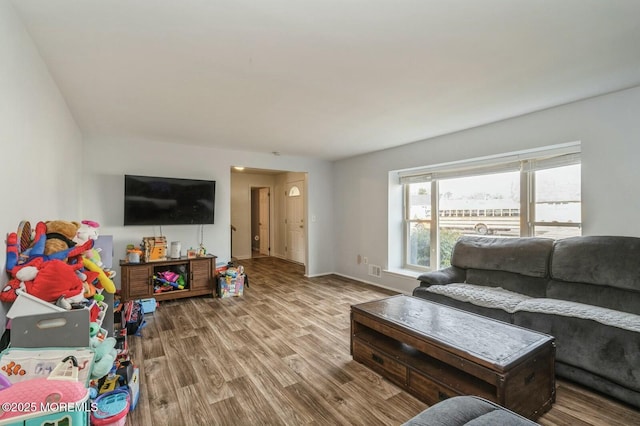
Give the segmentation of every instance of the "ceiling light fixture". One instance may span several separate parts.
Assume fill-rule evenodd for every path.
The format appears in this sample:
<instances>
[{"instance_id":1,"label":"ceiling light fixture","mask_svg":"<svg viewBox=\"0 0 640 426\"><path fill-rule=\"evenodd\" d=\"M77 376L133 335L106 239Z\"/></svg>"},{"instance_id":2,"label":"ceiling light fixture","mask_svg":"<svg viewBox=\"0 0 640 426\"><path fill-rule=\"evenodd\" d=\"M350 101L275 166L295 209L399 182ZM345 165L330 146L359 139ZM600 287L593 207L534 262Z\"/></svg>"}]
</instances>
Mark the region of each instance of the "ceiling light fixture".
<instances>
[{"instance_id":1,"label":"ceiling light fixture","mask_svg":"<svg viewBox=\"0 0 640 426\"><path fill-rule=\"evenodd\" d=\"M241 171L245 169L245 167L241 166L234 166L233 168L238 171Z\"/></svg>"}]
</instances>

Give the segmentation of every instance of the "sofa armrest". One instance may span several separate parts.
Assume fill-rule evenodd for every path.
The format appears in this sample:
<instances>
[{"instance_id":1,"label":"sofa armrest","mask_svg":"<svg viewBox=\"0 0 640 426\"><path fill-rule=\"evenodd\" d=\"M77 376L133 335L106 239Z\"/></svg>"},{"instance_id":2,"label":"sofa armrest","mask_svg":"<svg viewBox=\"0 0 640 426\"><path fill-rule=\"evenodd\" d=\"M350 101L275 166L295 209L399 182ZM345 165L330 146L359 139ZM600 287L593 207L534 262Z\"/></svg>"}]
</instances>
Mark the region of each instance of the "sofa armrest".
<instances>
[{"instance_id":1,"label":"sofa armrest","mask_svg":"<svg viewBox=\"0 0 640 426\"><path fill-rule=\"evenodd\" d=\"M420 275L418 279L420 282L420 286L443 285L453 283L464 283L466 278L466 270L455 266L451 266L440 270L427 272Z\"/></svg>"}]
</instances>

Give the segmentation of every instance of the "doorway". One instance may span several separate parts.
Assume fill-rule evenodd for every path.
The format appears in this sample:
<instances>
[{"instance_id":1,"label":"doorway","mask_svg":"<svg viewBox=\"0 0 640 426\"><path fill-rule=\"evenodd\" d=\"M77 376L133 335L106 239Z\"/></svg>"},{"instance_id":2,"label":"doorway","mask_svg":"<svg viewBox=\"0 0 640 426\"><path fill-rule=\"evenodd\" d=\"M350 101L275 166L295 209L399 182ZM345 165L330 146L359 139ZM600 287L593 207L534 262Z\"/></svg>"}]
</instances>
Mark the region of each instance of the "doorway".
<instances>
[{"instance_id":1,"label":"doorway","mask_svg":"<svg viewBox=\"0 0 640 426\"><path fill-rule=\"evenodd\" d=\"M269 256L294 261L306 266L308 249L307 208L307 172L296 172L276 170L246 168L239 170L231 167L230 210L231 225L236 229L231 234L231 256L240 260L249 259L255 256ZM262 205L267 205L260 219L260 207L261 187L263 200Z\"/></svg>"},{"instance_id":2,"label":"doorway","mask_svg":"<svg viewBox=\"0 0 640 426\"><path fill-rule=\"evenodd\" d=\"M254 187L251 191L251 223L252 245L252 257L262 257L271 255L270 236L270 212L271 208L270 197L270 189L267 187Z\"/></svg>"}]
</instances>

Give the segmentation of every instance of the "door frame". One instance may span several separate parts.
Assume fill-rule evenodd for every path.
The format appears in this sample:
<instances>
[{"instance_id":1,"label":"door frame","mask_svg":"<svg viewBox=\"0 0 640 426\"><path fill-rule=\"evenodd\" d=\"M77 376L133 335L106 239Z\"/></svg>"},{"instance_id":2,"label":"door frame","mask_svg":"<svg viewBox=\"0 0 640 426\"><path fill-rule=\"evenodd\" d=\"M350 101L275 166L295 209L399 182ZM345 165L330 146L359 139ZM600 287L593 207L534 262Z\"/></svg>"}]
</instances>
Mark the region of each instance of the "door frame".
<instances>
[{"instance_id":1,"label":"door frame","mask_svg":"<svg viewBox=\"0 0 640 426\"><path fill-rule=\"evenodd\" d=\"M303 239L305 276L308 272L309 252L309 227L314 220L310 219L308 206L309 200L308 179L309 171L297 171L254 168L246 167L240 170L231 166L230 194L229 198L231 226L237 229L230 233L232 246L231 255L239 260L250 258L252 253L251 206L251 188L269 187L271 195L270 200L270 223L269 232L271 255L286 260L286 254L284 250L284 188L288 182L302 181L303 197L303 211L305 226ZM266 181L269 176L274 178L271 184Z\"/></svg>"},{"instance_id":2,"label":"door frame","mask_svg":"<svg viewBox=\"0 0 640 426\"><path fill-rule=\"evenodd\" d=\"M253 256L253 241L257 235L259 238L258 251L261 256L271 256L272 223L272 202L271 198L272 190L271 186L254 186L252 185L250 189L251 191L251 209L250 218L252 225L251 239L252 253ZM260 228L260 215L263 207L261 206L260 193L262 190L266 190L268 195L265 212L266 214L266 245L267 243L266 254L262 252L263 250L262 243L263 245L263 240ZM253 223L258 222L258 228L256 233L253 232ZM254 196L258 196L258 200L254 200ZM253 208L257 205L257 210Z\"/></svg>"}]
</instances>

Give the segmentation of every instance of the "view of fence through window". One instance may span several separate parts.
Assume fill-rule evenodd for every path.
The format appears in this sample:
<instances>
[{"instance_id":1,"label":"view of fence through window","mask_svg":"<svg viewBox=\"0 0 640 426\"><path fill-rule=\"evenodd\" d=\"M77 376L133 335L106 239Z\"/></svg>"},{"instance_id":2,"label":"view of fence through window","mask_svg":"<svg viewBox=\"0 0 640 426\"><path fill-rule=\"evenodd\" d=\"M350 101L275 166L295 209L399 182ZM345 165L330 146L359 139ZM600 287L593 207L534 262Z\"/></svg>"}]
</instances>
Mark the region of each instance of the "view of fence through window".
<instances>
[{"instance_id":1,"label":"view of fence through window","mask_svg":"<svg viewBox=\"0 0 640 426\"><path fill-rule=\"evenodd\" d=\"M429 268L432 262L431 240L433 236L432 227L438 228L440 267L448 266L451 250L457 239L463 235L488 235L502 237L539 236L557 239L581 234L581 215L580 164L530 172L533 185L521 185L521 180L528 176L518 171L438 180L437 185L427 182L407 184L408 241L407 264ZM432 216L432 188L438 188L438 218ZM521 229L521 215L525 215L524 222L532 224L525 229ZM533 202L521 212L523 208L522 197ZM535 188L532 194L527 193L528 187Z\"/></svg>"}]
</instances>

